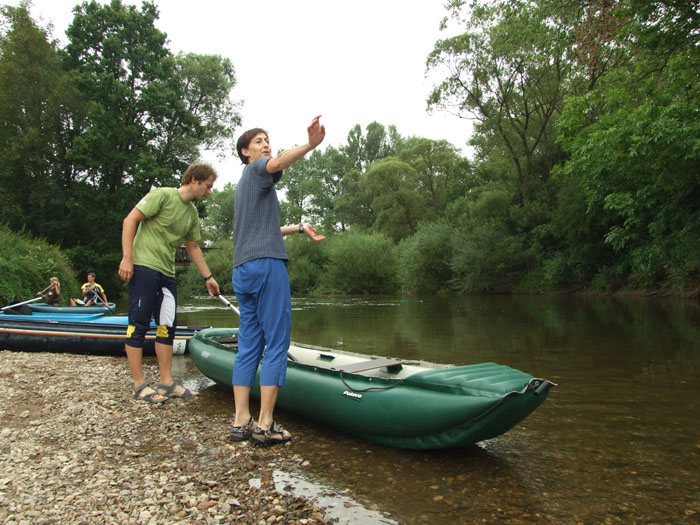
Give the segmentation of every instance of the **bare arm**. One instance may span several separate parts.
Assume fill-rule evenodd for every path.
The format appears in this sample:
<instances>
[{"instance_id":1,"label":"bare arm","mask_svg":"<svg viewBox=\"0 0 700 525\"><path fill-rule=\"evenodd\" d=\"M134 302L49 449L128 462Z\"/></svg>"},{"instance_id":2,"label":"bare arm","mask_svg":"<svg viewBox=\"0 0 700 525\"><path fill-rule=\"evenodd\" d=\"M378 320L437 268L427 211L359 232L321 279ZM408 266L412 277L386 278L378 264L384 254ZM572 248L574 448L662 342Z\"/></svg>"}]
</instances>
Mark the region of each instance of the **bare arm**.
<instances>
[{"instance_id":1,"label":"bare arm","mask_svg":"<svg viewBox=\"0 0 700 525\"><path fill-rule=\"evenodd\" d=\"M185 241L185 245L190 258L202 277L204 277L211 274L208 265L207 265L202 251L197 241ZM215 297L219 294L219 285L213 277L206 280L205 283L210 296Z\"/></svg>"},{"instance_id":2,"label":"bare arm","mask_svg":"<svg viewBox=\"0 0 700 525\"><path fill-rule=\"evenodd\" d=\"M325 137L325 127L320 124L320 115L315 117L307 128L308 142L303 145L294 147L284 151L275 157L271 158L267 163L266 168L268 173L275 173L290 167L293 163L302 158L309 152L316 148L322 142Z\"/></svg>"},{"instance_id":3,"label":"bare arm","mask_svg":"<svg viewBox=\"0 0 700 525\"><path fill-rule=\"evenodd\" d=\"M147 218L138 208L133 208L123 221L122 236L122 246L123 256L118 270L119 275L124 281L129 282L133 275L133 244L137 229L139 224Z\"/></svg>"},{"instance_id":4,"label":"bare arm","mask_svg":"<svg viewBox=\"0 0 700 525\"><path fill-rule=\"evenodd\" d=\"M102 289L101 294L101 296L103 301L105 305L108 305L108 301L106 295Z\"/></svg>"},{"instance_id":5,"label":"bare arm","mask_svg":"<svg viewBox=\"0 0 700 525\"><path fill-rule=\"evenodd\" d=\"M304 233L315 242L319 242L325 239L325 236L319 235L315 227L308 223L301 223L302 228ZM294 233L301 233L299 225L287 225L280 228L283 237Z\"/></svg>"}]
</instances>

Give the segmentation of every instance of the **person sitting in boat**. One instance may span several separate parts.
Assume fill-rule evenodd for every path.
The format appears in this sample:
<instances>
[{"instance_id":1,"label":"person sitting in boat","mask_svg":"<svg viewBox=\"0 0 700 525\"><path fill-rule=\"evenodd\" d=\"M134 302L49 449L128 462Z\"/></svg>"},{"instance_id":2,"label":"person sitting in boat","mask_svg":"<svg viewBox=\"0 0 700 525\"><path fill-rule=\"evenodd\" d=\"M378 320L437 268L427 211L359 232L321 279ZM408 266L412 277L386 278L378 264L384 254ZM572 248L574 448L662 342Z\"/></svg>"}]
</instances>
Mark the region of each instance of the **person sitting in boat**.
<instances>
[{"instance_id":1,"label":"person sitting in boat","mask_svg":"<svg viewBox=\"0 0 700 525\"><path fill-rule=\"evenodd\" d=\"M268 133L259 127L243 132L237 143L237 152L245 167L236 189L234 208L234 258L232 284L240 309L240 326L238 334L238 347L232 378L235 412L229 439L233 441L252 440L253 444L264 446L287 442L292 435L274 421L273 414L279 388L284 386L292 319L290 284L286 268L287 256L283 236L297 232L317 242L325 239L308 223L280 226L280 209L275 186L282 176L283 171L317 147L325 138L325 129L317 115L307 129L308 140L306 144L288 149L273 158ZM261 402L257 425L250 412L249 399L259 362L262 362L260 377Z\"/></svg>"},{"instance_id":2,"label":"person sitting in boat","mask_svg":"<svg viewBox=\"0 0 700 525\"><path fill-rule=\"evenodd\" d=\"M45 298L47 304L53 306L58 306L60 302L59 295L60 297L60 283L57 277L53 276L50 279L50 285L42 291L36 293L37 296L41 296Z\"/></svg>"},{"instance_id":3,"label":"person sitting in boat","mask_svg":"<svg viewBox=\"0 0 700 525\"><path fill-rule=\"evenodd\" d=\"M102 300L104 305L107 306L108 302L103 287L99 284L95 282L96 275L94 272L90 272L86 275L88 281L81 286L81 291L83 295L82 301L71 296L70 301L71 306L91 306L95 304L98 299Z\"/></svg>"}]
</instances>

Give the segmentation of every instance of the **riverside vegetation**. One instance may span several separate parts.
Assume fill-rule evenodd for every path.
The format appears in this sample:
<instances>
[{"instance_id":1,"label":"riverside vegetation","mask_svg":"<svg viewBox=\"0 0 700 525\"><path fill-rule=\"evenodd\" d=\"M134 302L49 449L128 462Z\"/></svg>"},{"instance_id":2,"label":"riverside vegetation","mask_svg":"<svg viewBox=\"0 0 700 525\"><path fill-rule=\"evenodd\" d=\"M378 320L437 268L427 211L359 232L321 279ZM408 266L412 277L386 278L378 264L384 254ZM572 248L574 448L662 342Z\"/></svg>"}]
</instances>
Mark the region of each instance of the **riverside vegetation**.
<instances>
[{"instance_id":1,"label":"riverside vegetation","mask_svg":"<svg viewBox=\"0 0 700 525\"><path fill-rule=\"evenodd\" d=\"M697 297L700 286L700 141L700 22L694 2L631 0L578 3L457 0L445 6L444 35L427 58L427 71L440 80L426 97L430 110L453 110L474 122L470 158L448 142L401 135L399 129L376 122L350 129L345 143L315 151L287 171L283 180L283 223L312 222L329 239L313 249L295 238L289 239L290 275L294 292L378 293L397 290L412 293L493 293L592 290L655 290ZM112 297L124 289L115 272L120 256L121 220L152 186L176 186L183 170L203 147L231 154L243 107L233 103L237 82L232 59L216 55L174 54L167 48L167 35L156 27L158 7L147 1L139 8L115 0L108 4L87 3L77 6L63 48L31 17L31 4L2 8L0 31L0 159L0 206L7 229L41 238L59 247L78 275L94 270ZM216 249L218 282L229 282L234 184L215 191L200 208L207 242ZM184 271L183 292L200 286Z\"/></svg>"}]
</instances>

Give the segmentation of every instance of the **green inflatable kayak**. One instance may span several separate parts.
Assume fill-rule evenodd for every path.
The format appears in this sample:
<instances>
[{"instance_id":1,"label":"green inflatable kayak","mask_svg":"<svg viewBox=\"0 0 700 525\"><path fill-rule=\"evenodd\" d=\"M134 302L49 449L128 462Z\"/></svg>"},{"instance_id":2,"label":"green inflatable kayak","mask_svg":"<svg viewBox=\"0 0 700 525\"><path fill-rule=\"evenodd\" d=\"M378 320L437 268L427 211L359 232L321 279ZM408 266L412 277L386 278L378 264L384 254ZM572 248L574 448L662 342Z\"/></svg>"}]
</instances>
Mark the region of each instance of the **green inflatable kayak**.
<instances>
[{"instance_id":1,"label":"green inflatable kayak","mask_svg":"<svg viewBox=\"0 0 700 525\"><path fill-rule=\"evenodd\" d=\"M525 418L545 400L553 383L496 363L455 366L364 355L292 343L289 350L286 384L278 393L277 407L314 420L349 434L391 447L410 449L433 449L463 446L495 437L507 431ZM220 385L230 387L236 350L237 328L210 328L196 332L189 345L190 353L200 372ZM259 397L257 381L251 395Z\"/></svg>"}]
</instances>

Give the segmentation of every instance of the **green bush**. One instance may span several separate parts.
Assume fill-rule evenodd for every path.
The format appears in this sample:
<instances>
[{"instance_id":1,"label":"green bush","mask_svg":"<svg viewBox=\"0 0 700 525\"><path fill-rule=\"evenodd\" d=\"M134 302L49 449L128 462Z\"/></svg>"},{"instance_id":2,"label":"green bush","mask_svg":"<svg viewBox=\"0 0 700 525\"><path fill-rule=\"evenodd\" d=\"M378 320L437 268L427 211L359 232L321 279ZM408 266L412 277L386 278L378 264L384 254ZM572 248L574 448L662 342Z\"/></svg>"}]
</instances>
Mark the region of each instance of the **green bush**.
<instances>
[{"instance_id":1,"label":"green bush","mask_svg":"<svg viewBox=\"0 0 700 525\"><path fill-rule=\"evenodd\" d=\"M343 293L384 293L396 291L398 287L397 262L392 241L384 235L348 232L336 235L322 243L328 262L322 277L322 286L329 291Z\"/></svg>"},{"instance_id":2,"label":"green bush","mask_svg":"<svg viewBox=\"0 0 700 525\"><path fill-rule=\"evenodd\" d=\"M28 300L36 297L36 292L44 289L48 285L50 276L56 276L61 284L61 304L68 304L68 296L79 293L79 284L69 258L55 246L49 244L43 240L37 239L27 234L13 232L5 224L0 224L0 245L4 248L0 253L0 300L3 306L8 304L16 297L22 300Z\"/></svg>"},{"instance_id":3,"label":"green bush","mask_svg":"<svg viewBox=\"0 0 700 525\"><path fill-rule=\"evenodd\" d=\"M455 244L455 252L452 262L452 269L455 276L453 284L457 290L468 293L485 292L511 292L529 267L525 255L524 236L510 234L504 226L497 221L488 221L470 232L459 237Z\"/></svg>"},{"instance_id":4,"label":"green bush","mask_svg":"<svg viewBox=\"0 0 700 525\"><path fill-rule=\"evenodd\" d=\"M289 258L288 269L291 289L293 293L306 293L310 292L318 287L320 282L323 269L326 263L325 252L322 246L330 241L327 240L318 243L311 241L308 237L299 235L292 235L285 240L287 253Z\"/></svg>"},{"instance_id":5,"label":"green bush","mask_svg":"<svg viewBox=\"0 0 700 525\"><path fill-rule=\"evenodd\" d=\"M414 235L402 241L397 248L399 263L399 278L403 290L418 293L431 293L447 289L453 276L452 269L450 264L453 255L455 231L448 223L433 223L431 224L422 224Z\"/></svg>"}]
</instances>

